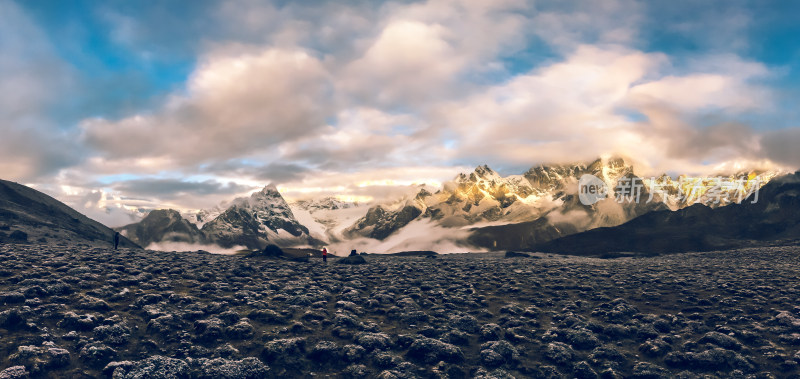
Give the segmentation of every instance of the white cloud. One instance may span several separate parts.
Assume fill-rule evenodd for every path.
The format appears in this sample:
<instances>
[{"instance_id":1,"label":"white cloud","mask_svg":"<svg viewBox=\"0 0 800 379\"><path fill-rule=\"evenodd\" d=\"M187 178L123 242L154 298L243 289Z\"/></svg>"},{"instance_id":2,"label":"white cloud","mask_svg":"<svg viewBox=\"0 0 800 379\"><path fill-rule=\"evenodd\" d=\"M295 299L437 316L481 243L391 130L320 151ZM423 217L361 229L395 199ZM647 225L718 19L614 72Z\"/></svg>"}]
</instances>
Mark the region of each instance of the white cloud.
<instances>
[{"instance_id":1,"label":"white cloud","mask_svg":"<svg viewBox=\"0 0 800 379\"><path fill-rule=\"evenodd\" d=\"M420 184L438 188L444 182L453 179L457 174L472 169L467 167L459 166L454 167L448 166L441 167L433 165L427 166L403 166L391 168L380 168L364 169L354 172L320 172L314 175L310 175L298 181L286 183L279 187L281 194L290 199L305 199L322 196L340 195L346 197L383 201L418 192Z\"/></svg>"},{"instance_id":2,"label":"white cloud","mask_svg":"<svg viewBox=\"0 0 800 379\"><path fill-rule=\"evenodd\" d=\"M342 242L331 243L327 248L334 254L341 256L349 255L350 250L355 249L359 252L385 254L406 251L434 251L445 254L454 253L476 252L481 250L471 246L466 246L462 244L471 233L467 230L455 228L443 228L427 218L413 221L393 235L382 241L369 238L359 238Z\"/></svg>"},{"instance_id":3,"label":"white cloud","mask_svg":"<svg viewBox=\"0 0 800 379\"><path fill-rule=\"evenodd\" d=\"M590 46L582 46L564 61L516 77L507 83L489 88L463 102L451 102L443 105L437 112L437 120L449 126L460 139L460 152L464 156L477 154L491 160L498 160L520 164L548 161L570 161L590 159L606 152L613 152L627 144L635 133L633 124L615 110L627 97L630 86L644 77L664 59L660 54L646 54L619 48L605 50Z\"/></svg>"},{"instance_id":4,"label":"white cloud","mask_svg":"<svg viewBox=\"0 0 800 379\"><path fill-rule=\"evenodd\" d=\"M34 69L12 80L0 81L0 91L21 95L0 98L0 115L14 114L9 139L0 142L0 175L20 178L48 167L74 166L62 171L57 180L89 191L105 188L120 196L119 183L98 178L123 174L140 178L187 178L255 186L278 181L289 197L336 194L377 199L403 194L411 183L442 182L475 164L522 167L544 162L582 161L617 152L642 160L642 165L652 171L698 171L745 162L762 164L765 157L784 163L794 159L782 144L775 154L766 149L780 144L780 133L763 137L734 118L742 113L769 110L774 94L756 82L770 75L770 67L724 52L680 58L640 50L643 4L625 0L593 3L459 0L372 3L270 4L248 0L221 3L210 16L220 27L192 42L202 51L185 87L170 94L160 106L120 118L86 118L81 124L82 137L50 131L16 115L35 115L49 90L40 79L61 77ZM148 195L146 199L121 198L113 204L191 208L213 205L229 194L220 192L168 200ZM115 40L128 46L141 45L147 24L122 15L116 32ZM517 53L540 54L539 50L524 51L529 43L543 43L555 52L552 56L531 58L532 62L517 62ZM90 157L75 167L69 144L89 146ZM12 54L0 57L0 75L22 66ZM20 38L8 39L0 32L5 51L27 52ZM506 71L508 63L536 65L524 73ZM32 43L30 48L51 58L48 46ZM34 145L37 155L23 152Z\"/></svg>"},{"instance_id":5,"label":"white cloud","mask_svg":"<svg viewBox=\"0 0 800 379\"><path fill-rule=\"evenodd\" d=\"M597 47L583 44L563 61L514 77L507 83L491 87L463 101L454 101L443 104L436 112L436 121L448 126L459 139L459 155L466 157L483 157L487 161L510 162L521 165L536 162L569 162L587 160L606 154L620 154L642 159L655 175L660 171L703 170L701 162L706 161L704 170L711 170L718 164L734 160L749 159L755 165L759 159L757 134L744 124L722 121L701 129L691 124L691 116L711 111L740 113L769 107L770 95L768 90L749 81L766 73L762 65L731 58L731 66L742 70L718 70L716 74L696 73L677 75L668 57L659 53L646 53L617 46ZM695 60L693 67L708 69L719 66L719 57L713 56L706 60ZM647 119L642 121L629 117L631 113L644 115Z\"/></svg>"},{"instance_id":6,"label":"white cloud","mask_svg":"<svg viewBox=\"0 0 800 379\"><path fill-rule=\"evenodd\" d=\"M344 70L346 77L342 84L345 90L352 93L364 102L374 98L380 104L404 104L428 101L439 97L450 90L457 73L467 64L447 41L452 37L447 29L439 25L429 25L414 21L401 20L390 23L383 31L380 36L361 58L348 65Z\"/></svg>"},{"instance_id":7,"label":"white cloud","mask_svg":"<svg viewBox=\"0 0 800 379\"><path fill-rule=\"evenodd\" d=\"M640 104L654 103L665 104L688 112L705 109L710 107L734 110L736 112L741 112L761 107L769 102L767 91L748 84L738 77L716 74L693 74L680 77L669 76L656 81L635 86L630 90L631 101Z\"/></svg>"},{"instance_id":8,"label":"white cloud","mask_svg":"<svg viewBox=\"0 0 800 379\"><path fill-rule=\"evenodd\" d=\"M0 7L0 58L0 139L0 177L12 180L33 180L42 175L51 174L61 168L78 162L82 153L75 144L74 137L66 128L61 128L45 112L60 101L58 94L71 86L70 71L67 65L61 61L43 31L13 2L1 2Z\"/></svg>"},{"instance_id":9,"label":"white cloud","mask_svg":"<svg viewBox=\"0 0 800 379\"><path fill-rule=\"evenodd\" d=\"M469 75L497 71L497 57L511 55L525 43L524 30L527 20L519 11L529 7L525 1L468 1L432 0L425 2L399 5L395 3L388 3L382 8L386 18L377 24L383 27L363 51L361 56L343 66L340 83L342 90L359 101L390 107L394 106L424 108L425 104L445 98L459 97L470 84L463 79Z\"/></svg>"},{"instance_id":10,"label":"white cloud","mask_svg":"<svg viewBox=\"0 0 800 379\"><path fill-rule=\"evenodd\" d=\"M88 119L82 125L86 142L101 151L103 156L113 158L165 158L183 165L247 155L251 152L273 148L280 143L306 135L323 126L329 101L327 97L327 73L318 59L303 51L270 49L253 52L246 48L235 46L210 52L190 78L186 95L176 94L160 109L153 114L139 114L117 121L102 119Z\"/></svg>"},{"instance_id":11,"label":"white cloud","mask_svg":"<svg viewBox=\"0 0 800 379\"><path fill-rule=\"evenodd\" d=\"M642 13L643 7L639 2L628 0L611 0L607 1L587 2L562 1L556 2L544 2L537 4L537 11L532 18L532 32L547 42L559 51L568 52L583 44L610 45L631 45L636 42L640 25L643 21Z\"/></svg>"}]
</instances>

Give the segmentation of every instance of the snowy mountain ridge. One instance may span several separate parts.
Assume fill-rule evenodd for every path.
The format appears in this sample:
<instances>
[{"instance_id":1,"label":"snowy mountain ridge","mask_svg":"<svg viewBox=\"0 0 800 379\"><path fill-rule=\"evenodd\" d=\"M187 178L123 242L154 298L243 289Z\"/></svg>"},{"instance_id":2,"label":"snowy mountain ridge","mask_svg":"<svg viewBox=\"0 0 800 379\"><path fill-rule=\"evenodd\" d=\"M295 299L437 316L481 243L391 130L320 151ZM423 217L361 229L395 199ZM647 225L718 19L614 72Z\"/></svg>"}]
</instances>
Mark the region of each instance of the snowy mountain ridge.
<instances>
[{"instance_id":1,"label":"snowy mountain ridge","mask_svg":"<svg viewBox=\"0 0 800 379\"><path fill-rule=\"evenodd\" d=\"M478 166L473 172L460 174L433 193L424 188L414 196L409 196L395 202L373 206L353 225L346 229L344 234L349 238L369 238L381 241L390 239L409 224L418 220L428 220L445 230L469 229L480 235L479 229L493 226L516 225L517 242L526 240L525 233L532 239L547 239L598 227L618 225L638 216L654 210L683 208L699 201L713 207L726 205L732 201L713 202L712 195L721 193L730 200L735 200L742 192L753 191L770 180L777 172L750 172L712 178L691 178L683 176L676 179L663 175L653 180L638 177L634 172L633 165L621 157L606 157L587 163L581 163L534 166L522 175L502 176L486 165ZM593 175L605 184L609 197L594 204L582 204L578 199L579 179L586 174ZM638 187L639 201L627 201L620 197L623 183L635 183ZM499 241L484 233L478 238L473 238L464 246L475 245L496 248ZM739 190L732 187L714 188L719 180L743 184Z\"/></svg>"},{"instance_id":2,"label":"snowy mountain ridge","mask_svg":"<svg viewBox=\"0 0 800 379\"><path fill-rule=\"evenodd\" d=\"M520 175L502 176L487 165L477 166L473 172L459 174L439 188L424 186L410 187L408 195L371 205L348 202L332 196L308 199L287 203L275 186L267 186L247 197L241 197L215 207L185 216L200 228L206 241L228 248L242 246L253 249L273 243L285 246L305 246L340 245L349 252L347 246L356 244L366 249L399 247L424 249L423 244L437 242L422 234L434 232L454 248L502 248L537 242L598 227L618 225L647 212L664 209L678 210L699 201L714 207L725 205L763 185L778 173L774 172L748 172L714 178L671 177L663 175L652 180L636 176L632 164L620 157L606 157L587 163L579 163L535 166ZM597 177L608 189L609 197L589 205L579 202L578 183L581 177L588 174ZM620 183L634 183L640 188L639 202L620 201L616 198ZM720 186L720 182L741 184L739 188ZM713 202L720 194L724 195L719 203Z\"/></svg>"},{"instance_id":3,"label":"snowy mountain ridge","mask_svg":"<svg viewBox=\"0 0 800 379\"><path fill-rule=\"evenodd\" d=\"M250 197L235 199L229 207L212 220L204 224L201 230L209 241L216 243L223 247L231 247L236 245L245 246L249 248L262 248L268 243L287 245L304 245L317 243L309 234L309 230L297 221L290 207L274 185L268 185L260 191L252 193Z\"/></svg>"}]
</instances>

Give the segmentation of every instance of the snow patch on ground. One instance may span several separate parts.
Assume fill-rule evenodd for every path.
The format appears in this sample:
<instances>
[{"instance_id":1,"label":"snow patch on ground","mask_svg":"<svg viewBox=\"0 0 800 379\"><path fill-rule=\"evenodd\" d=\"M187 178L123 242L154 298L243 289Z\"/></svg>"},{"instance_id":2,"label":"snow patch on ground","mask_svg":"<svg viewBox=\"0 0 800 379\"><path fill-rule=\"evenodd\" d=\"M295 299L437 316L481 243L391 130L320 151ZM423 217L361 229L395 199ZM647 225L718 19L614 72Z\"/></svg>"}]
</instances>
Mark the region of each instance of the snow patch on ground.
<instances>
[{"instance_id":1,"label":"snow patch on ground","mask_svg":"<svg viewBox=\"0 0 800 379\"><path fill-rule=\"evenodd\" d=\"M307 210L295 205L290 204L290 208L296 219L300 224L306 227L309 231L309 235L316 238L321 239L325 239L327 229L324 225L317 221L311 213Z\"/></svg>"},{"instance_id":2,"label":"snow patch on ground","mask_svg":"<svg viewBox=\"0 0 800 379\"><path fill-rule=\"evenodd\" d=\"M299 223L305 226L309 229L310 235L323 241L338 241L344 239L342 235L343 231L354 224L367 213L370 205L364 204L354 205L348 208L330 209L316 209L310 210L302 208L295 203L290 205L291 209Z\"/></svg>"}]
</instances>

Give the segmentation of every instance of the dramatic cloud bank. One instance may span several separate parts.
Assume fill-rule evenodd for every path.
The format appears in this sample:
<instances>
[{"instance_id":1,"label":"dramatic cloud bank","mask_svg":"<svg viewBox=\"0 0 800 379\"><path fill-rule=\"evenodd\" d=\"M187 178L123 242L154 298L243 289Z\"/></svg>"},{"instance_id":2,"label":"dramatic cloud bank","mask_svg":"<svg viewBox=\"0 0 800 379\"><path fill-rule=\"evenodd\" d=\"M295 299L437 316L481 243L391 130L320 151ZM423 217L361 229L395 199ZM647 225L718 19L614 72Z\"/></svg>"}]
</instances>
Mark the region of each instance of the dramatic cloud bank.
<instances>
[{"instance_id":1,"label":"dramatic cloud bank","mask_svg":"<svg viewBox=\"0 0 800 379\"><path fill-rule=\"evenodd\" d=\"M669 5L624 0L599 2L443 0L369 2L365 1L274 4L244 0L141 9L112 2L81 12L95 27L77 31L57 23L57 10L10 2L0 3L0 77L2 132L0 143L0 177L35 185L111 226L124 224L153 208L195 209L209 207L274 182L290 199L333 194L369 202L405 193L410 185L437 185L484 162L506 174L519 173L536 163L588 161L606 153L634 157L644 174L681 173L697 174L739 169L800 167L798 120L800 116L786 105L787 88L779 83L797 78L788 61L766 59L763 49L795 48L786 46L753 47L782 10L751 9L737 3L725 4L720 13L690 2ZM103 41L84 50L78 42L103 35Z\"/></svg>"}]
</instances>

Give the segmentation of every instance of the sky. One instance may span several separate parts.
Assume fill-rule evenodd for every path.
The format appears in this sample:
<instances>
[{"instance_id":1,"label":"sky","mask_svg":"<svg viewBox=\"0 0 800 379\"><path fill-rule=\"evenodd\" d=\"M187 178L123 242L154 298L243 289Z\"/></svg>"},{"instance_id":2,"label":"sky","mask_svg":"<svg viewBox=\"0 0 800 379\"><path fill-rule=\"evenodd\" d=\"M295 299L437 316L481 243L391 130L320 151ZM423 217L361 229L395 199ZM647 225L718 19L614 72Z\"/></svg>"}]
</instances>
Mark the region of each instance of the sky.
<instances>
[{"instance_id":1,"label":"sky","mask_svg":"<svg viewBox=\"0 0 800 379\"><path fill-rule=\"evenodd\" d=\"M438 185L483 163L505 175L520 174L535 165L589 161L601 156L622 155L635 162L639 175L666 173L705 174L754 169L800 169L800 47L800 3L792 1L628 1L431 0L427 1L158 1L0 1L0 178L36 187L109 226L125 225L149 209L174 208L183 210L207 208L273 183L290 200L328 195L365 202L391 198L418 184Z\"/></svg>"}]
</instances>

